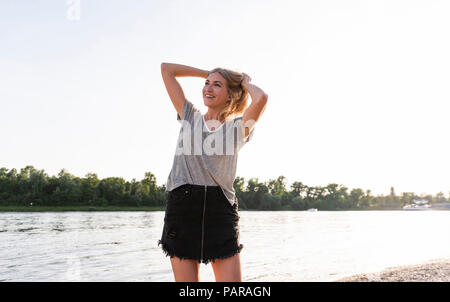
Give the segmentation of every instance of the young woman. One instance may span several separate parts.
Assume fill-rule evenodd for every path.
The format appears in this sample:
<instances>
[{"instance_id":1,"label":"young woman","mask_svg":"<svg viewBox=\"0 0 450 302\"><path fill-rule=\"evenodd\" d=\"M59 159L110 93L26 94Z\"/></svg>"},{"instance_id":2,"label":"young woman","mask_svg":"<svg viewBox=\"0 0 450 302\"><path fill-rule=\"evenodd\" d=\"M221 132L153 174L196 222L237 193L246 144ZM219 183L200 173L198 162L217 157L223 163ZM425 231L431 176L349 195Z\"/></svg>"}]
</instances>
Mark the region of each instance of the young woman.
<instances>
[{"instance_id":1,"label":"young woman","mask_svg":"<svg viewBox=\"0 0 450 302\"><path fill-rule=\"evenodd\" d=\"M265 109L268 98L267 94L256 86L250 83L251 79L247 74L221 68L216 68L210 71L179 64L161 63L161 72L166 89L177 113L177 120L182 124L173 165L166 184L167 200L162 236L158 243L170 258L175 281L199 281L199 263L211 263L216 281L241 282L241 273L240 252L243 247L239 242L239 226L238 203L233 186L236 174L237 156L239 151L252 137L255 125L260 118ZM202 92L204 104L208 109L204 116L186 97L176 77L186 76L206 78ZM248 107L248 94L253 100Z\"/></svg>"}]
</instances>

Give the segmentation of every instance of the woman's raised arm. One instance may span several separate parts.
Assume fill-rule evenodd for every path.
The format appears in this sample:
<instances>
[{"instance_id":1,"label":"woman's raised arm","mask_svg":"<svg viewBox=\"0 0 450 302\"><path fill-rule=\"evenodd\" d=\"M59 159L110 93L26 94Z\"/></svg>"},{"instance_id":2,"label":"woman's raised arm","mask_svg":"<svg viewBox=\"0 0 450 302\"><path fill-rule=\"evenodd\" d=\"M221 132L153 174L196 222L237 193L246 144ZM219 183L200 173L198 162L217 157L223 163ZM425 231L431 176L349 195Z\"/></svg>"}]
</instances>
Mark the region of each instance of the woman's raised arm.
<instances>
[{"instance_id":1,"label":"woman's raised arm","mask_svg":"<svg viewBox=\"0 0 450 302\"><path fill-rule=\"evenodd\" d=\"M244 73L244 78L241 84L244 89L250 94L252 101L249 107L244 112L242 120L246 126L245 131L244 137L247 137L253 128L254 128L255 124L260 118L265 110L268 99L268 95L260 88L254 84L250 83L251 79L248 75Z\"/></svg>"},{"instance_id":2,"label":"woman's raised arm","mask_svg":"<svg viewBox=\"0 0 450 302\"><path fill-rule=\"evenodd\" d=\"M161 72L166 89L173 104L176 110L180 117L182 117L182 110L186 99L182 88L178 81L177 82L176 77L185 77L189 76L196 77L207 78L209 71L196 68L180 64L166 63L163 62L161 65Z\"/></svg>"}]
</instances>

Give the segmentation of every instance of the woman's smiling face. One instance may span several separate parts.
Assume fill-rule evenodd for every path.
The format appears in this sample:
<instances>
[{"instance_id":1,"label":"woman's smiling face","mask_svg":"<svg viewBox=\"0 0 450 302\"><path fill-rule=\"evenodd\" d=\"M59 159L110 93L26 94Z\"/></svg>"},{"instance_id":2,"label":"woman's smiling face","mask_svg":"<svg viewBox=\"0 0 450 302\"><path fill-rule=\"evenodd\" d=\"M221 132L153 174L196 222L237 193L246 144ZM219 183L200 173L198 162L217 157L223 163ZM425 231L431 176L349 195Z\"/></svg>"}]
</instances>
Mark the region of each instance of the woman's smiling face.
<instances>
[{"instance_id":1,"label":"woman's smiling face","mask_svg":"<svg viewBox=\"0 0 450 302\"><path fill-rule=\"evenodd\" d=\"M230 99L229 95L227 90L226 81L220 73L216 72L215 73L211 73L205 81L205 84L203 88L203 95L204 103L207 107L218 108L222 108L226 107L227 103Z\"/></svg>"}]
</instances>

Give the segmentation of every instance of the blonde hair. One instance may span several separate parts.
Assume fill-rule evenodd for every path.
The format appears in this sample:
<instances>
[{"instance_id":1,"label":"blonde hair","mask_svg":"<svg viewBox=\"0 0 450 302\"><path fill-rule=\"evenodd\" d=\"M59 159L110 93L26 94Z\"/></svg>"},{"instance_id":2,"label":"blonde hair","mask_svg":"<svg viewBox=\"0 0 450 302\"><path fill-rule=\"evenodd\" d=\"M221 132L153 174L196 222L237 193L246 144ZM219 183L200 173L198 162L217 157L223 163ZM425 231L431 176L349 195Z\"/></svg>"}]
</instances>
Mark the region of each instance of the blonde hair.
<instances>
[{"instance_id":1,"label":"blonde hair","mask_svg":"<svg viewBox=\"0 0 450 302\"><path fill-rule=\"evenodd\" d=\"M242 73L235 71L219 67L209 71L208 75L216 72L220 74L226 81L227 90L229 95L230 95L231 101L228 101L228 105L219 113L219 120L222 122L232 118L236 117L244 112L248 105L248 92L240 85L244 77Z\"/></svg>"}]
</instances>

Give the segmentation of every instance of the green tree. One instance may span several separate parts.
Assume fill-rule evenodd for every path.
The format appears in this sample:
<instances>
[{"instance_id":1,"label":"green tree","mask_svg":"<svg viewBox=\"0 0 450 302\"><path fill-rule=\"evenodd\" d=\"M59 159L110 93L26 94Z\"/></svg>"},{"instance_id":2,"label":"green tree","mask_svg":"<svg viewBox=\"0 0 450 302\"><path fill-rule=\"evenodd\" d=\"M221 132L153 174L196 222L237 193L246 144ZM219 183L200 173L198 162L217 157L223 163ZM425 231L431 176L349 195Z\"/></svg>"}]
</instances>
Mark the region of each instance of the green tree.
<instances>
[{"instance_id":1,"label":"green tree","mask_svg":"<svg viewBox=\"0 0 450 302\"><path fill-rule=\"evenodd\" d=\"M268 187L269 193L273 195L277 195L281 196L286 193L286 179L284 176L280 176L275 180L269 180L267 187Z\"/></svg>"},{"instance_id":2,"label":"green tree","mask_svg":"<svg viewBox=\"0 0 450 302\"><path fill-rule=\"evenodd\" d=\"M411 192L403 192L401 197L400 200L400 205L402 206L406 205L411 204L415 194Z\"/></svg>"},{"instance_id":3,"label":"green tree","mask_svg":"<svg viewBox=\"0 0 450 302\"><path fill-rule=\"evenodd\" d=\"M366 190L364 197L363 195L359 202L359 207L363 209L365 209L370 207L371 200L373 197L371 195L371 190Z\"/></svg>"},{"instance_id":4,"label":"green tree","mask_svg":"<svg viewBox=\"0 0 450 302\"><path fill-rule=\"evenodd\" d=\"M243 177L238 177L240 176L236 177L234 181L233 186L234 189L237 194L242 194L245 188L245 181Z\"/></svg>"},{"instance_id":5,"label":"green tree","mask_svg":"<svg viewBox=\"0 0 450 302\"><path fill-rule=\"evenodd\" d=\"M298 197L294 197L291 201L291 209L294 210L298 210L300 211L305 210L307 209L307 205L306 203L301 196L296 196Z\"/></svg>"},{"instance_id":6,"label":"green tree","mask_svg":"<svg viewBox=\"0 0 450 302\"><path fill-rule=\"evenodd\" d=\"M396 196L395 192L394 187L391 187L390 189L390 193L388 197L387 196L387 200L386 204L390 207L396 207L400 206L400 199Z\"/></svg>"},{"instance_id":7,"label":"green tree","mask_svg":"<svg viewBox=\"0 0 450 302\"><path fill-rule=\"evenodd\" d=\"M439 194L438 192L434 198L433 197L432 203L444 203L448 201L446 199L443 192L439 192Z\"/></svg>"},{"instance_id":8,"label":"green tree","mask_svg":"<svg viewBox=\"0 0 450 302\"><path fill-rule=\"evenodd\" d=\"M362 201L363 203L364 194L363 190L359 188L355 188L351 190L349 198L350 202L348 203L348 207L351 208L361 207Z\"/></svg>"},{"instance_id":9,"label":"green tree","mask_svg":"<svg viewBox=\"0 0 450 302\"><path fill-rule=\"evenodd\" d=\"M30 173L29 183L30 181L31 191L31 201L35 203L36 205L40 205L45 204L46 198L45 193L44 195L43 188L47 185L47 181L48 177L44 171L45 170L35 170Z\"/></svg>"},{"instance_id":10,"label":"green tree","mask_svg":"<svg viewBox=\"0 0 450 302\"><path fill-rule=\"evenodd\" d=\"M250 209L259 209L260 205L263 200L265 196L269 191L268 187L267 187L266 183L260 183L257 178L250 178L247 184L245 198L244 197L246 206Z\"/></svg>"},{"instance_id":11,"label":"green tree","mask_svg":"<svg viewBox=\"0 0 450 302\"><path fill-rule=\"evenodd\" d=\"M109 178L102 179L98 185L98 189L101 197L105 198L109 205L121 205L121 203L125 194L125 180L120 177L107 177Z\"/></svg>"},{"instance_id":12,"label":"green tree","mask_svg":"<svg viewBox=\"0 0 450 302\"><path fill-rule=\"evenodd\" d=\"M261 200L260 204L259 209L264 210L273 210L271 211L279 210L281 207L281 196L277 195L273 195L269 193L270 194L265 194Z\"/></svg>"},{"instance_id":13,"label":"green tree","mask_svg":"<svg viewBox=\"0 0 450 302\"><path fill-rule=\"evenodd\" d=\"M305 193L307 186L305 185L301 182L296 181L292 183L291 187L291 191L290 191L293 197L302 196L302 194L306 194Z\"/></svg>"},{"instance_id":14,"label":"green tree","mask_svg":"<svg viewBox=\"0 0 450 302\"><path fill-rule=\"evenodd\" d=\"M87 204L96 205L96 201L98 198L98 186L100 182L99 178L98 178L97 174L93 173L86 173L85 178L81 180L82 196L83 199Z\"/></svg>"}]
</instances>

